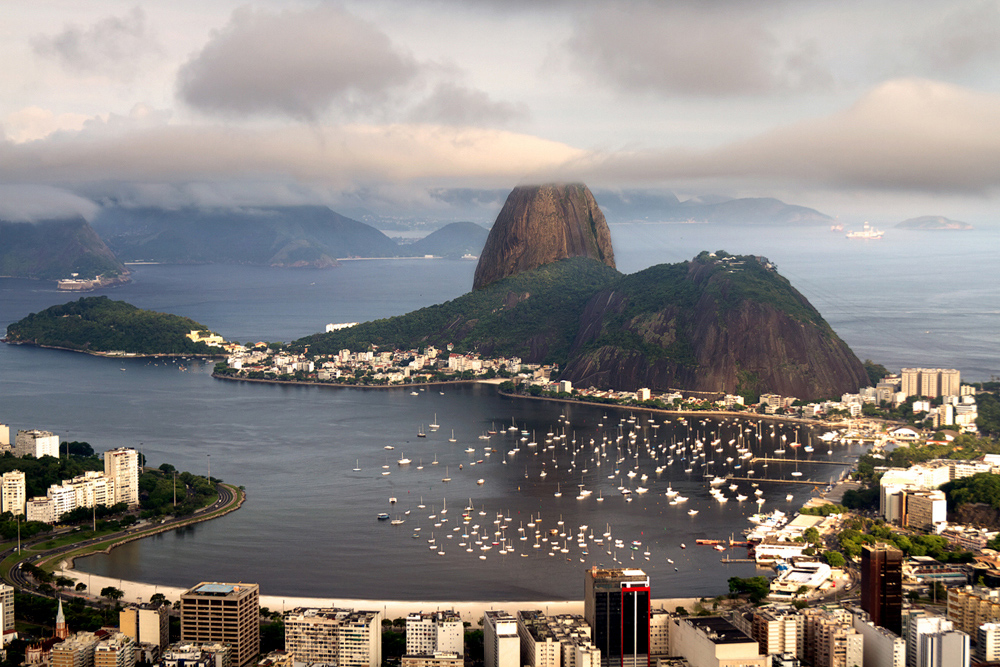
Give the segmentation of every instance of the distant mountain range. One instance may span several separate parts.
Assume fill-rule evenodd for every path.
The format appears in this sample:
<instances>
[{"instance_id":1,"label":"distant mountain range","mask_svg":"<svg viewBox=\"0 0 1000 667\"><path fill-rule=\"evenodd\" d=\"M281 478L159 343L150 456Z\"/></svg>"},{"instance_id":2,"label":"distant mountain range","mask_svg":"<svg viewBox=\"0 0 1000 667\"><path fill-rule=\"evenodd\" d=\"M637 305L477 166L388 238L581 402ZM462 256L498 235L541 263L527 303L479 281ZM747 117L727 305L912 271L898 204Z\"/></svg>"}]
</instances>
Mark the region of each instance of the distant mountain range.
<instances>
[{"instance_id":1,"label":"distant mountain range","mask_svg":"<svg viewBox=\"0 0 1000 667\"><path fill-rule=\"evenodd\" d=\"M104 236L109 246L125 261L152 261L166 263L213 263L322 268L335 266L337 258L357 257L440 256L460 256L466 253L478 254L487 231L472 223L453 223L415 243L400 245L372 226L341 215L324 206L295 206L242 209L183 209L175 210L111 207L103 209L94 222L95 229Z\"/></svg>"},{"instance_id":2,"label":"distant mountain range","mask_svg":"<svg viewBox=\"0 0 1000 667\"><path fill-rule=\"evenodd\" d=\"M787 204L775 198L731 198L709 195L680 201L673 193L658 194L641 191L597 191L594 195L610 223L636 222L700 222L735 225L782 226L828 225L834 220L829 216L807 207Z\"/></svg>"},{"instance_id":3,"label":"distant mountain range","mask_svg":"<svg viewBox=\"0 0 1000 667\"><path fill-rule=\"evenodd\" d=\"M938 231L942 230L959 231L970 230L974 227L969 223L952 220L942 216L919 216L921 217L910 218L895 225L896 228L927 231Z\"/></svg>"}]
</instances>

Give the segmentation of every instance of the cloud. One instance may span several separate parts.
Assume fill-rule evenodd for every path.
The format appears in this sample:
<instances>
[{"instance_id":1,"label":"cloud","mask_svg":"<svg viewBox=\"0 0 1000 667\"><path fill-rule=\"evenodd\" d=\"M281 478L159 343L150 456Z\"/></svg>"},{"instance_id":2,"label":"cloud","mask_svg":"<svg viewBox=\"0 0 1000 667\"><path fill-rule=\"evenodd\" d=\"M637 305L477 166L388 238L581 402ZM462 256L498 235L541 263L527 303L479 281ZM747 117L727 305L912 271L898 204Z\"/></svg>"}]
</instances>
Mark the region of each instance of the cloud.
<instances>
[{"instance_id":1,"label":"cloud","mask_svg":"<svg viewBox=\"0 0 1000 667\"><path fill-rule=\"evenodd\" d=\"M833 78L820 62L814 44L807 42L790 47L782 45L764 25L767 12L754 5L731 2L689 4L684 2L665 4L633 2L597 7L580 18L567 45L575 66L587 76L624 91L716 96L758 94L779 90L829 86Z\"/></svg>"},{"instance_id":2,"label":"cloud","mask_svg":"<svg viewBox=\"0 0 1000 667\"><path fill-rule=\"evenodd\" d=\"M68 26L60 33L53 35L39 35L30 40L36 55L54 60L67 70L74 73L97 74L131 79L137 72L138 61L147 55L159 53L160 49L157 37L147 24L145 12L138 6L123 17L106 17L85 28L77 26Z\"/></svg>"},{"instance_id":3,"label":"cloud","mask_svg":"<svg viewBox=\"0 0 1000 667\"><path fill-rule=\"evenodd\" d=\"M850 108L828 117L807 121L708 151L670 150L599 156L577 166L581 173L629 182L668 182L681 179L755 182L773 187L784 184L894 191L987 194L1000 190L1000 134L995 125L1000 113L1000 95L978 92L943 83L917 79L888 81L869 92Z\"/></svg>"},{"instance_id":4,"label":"cloud","mask_svg":"<svg viewBox=\"0 0 1000 667\"><path fill-rule=\"evenodd\" d=\"M130 129L124 132L83 131L74 135L62 134L28 144L0 143L0 181L56 183L146 182L289 181L343 188L386 182L477 183L479 179L499 179L509 182L538 170L552 169L585 153L562 143L505 131L439 126L398 124L385 126L357 125L340 127L290 126L239 129L230 127L163 125Z\"/></svg>"},{"instance_id":5,"label":"cloud","mask_svg":"<svg viewBox=\"0 0 1000 667\"><path fill-rule=\"evenodd\" d=\"M89 220L96 214L98 207L94 202L62 189L43 185L20 185L0 184L0 219L15 222L34 222L40 220L66 218L81 216Z\"/></svg>"},{"instance_id":6,"label":"cloud","mask_svg":"<svg viewBox=\"0 0 1000 667\"><path fill-rule=\"evenodd\" d=\"M525 118L528 114L526 107L492 100L488 94L482 91L468 88L452 82L444 82L439 84L428 97L416 105L410 113L410 119L415 122L439 123L469 126L484 126L503 125L513 120Z\"/></svg>"},{"instance_id":7,"label":"cloud","mask_svg":"<svg viewBox=\"0 0 1000 667\"><path fill-rule=\"evenodd\" d=\"M229 24L215 34L205 47L179 70L178 93L188 104L205 111L236 115L281 115L313 121L332 105L346 111L370 110L384 100L393 89L413 81L420 69L412 57L402 52L374 25L331 5L303 11L287 11L277 14L245 7L234 12Z\"/></svg>"},{"instance_id":8,"label":"cloud","mask_svg":"<svg viewBox=\"0 0 1000 667\"><path fill-rule=\"evenodd\" d=\"M970 6L959 7L939 18L932 27L923 32L918 39L911 41L911 56L919 62L924 62L934 73L947 73L978 65L986 65L992 69L1000 52L1000 6L993 2L985 2Z\"/></svg>"}]
</instances>

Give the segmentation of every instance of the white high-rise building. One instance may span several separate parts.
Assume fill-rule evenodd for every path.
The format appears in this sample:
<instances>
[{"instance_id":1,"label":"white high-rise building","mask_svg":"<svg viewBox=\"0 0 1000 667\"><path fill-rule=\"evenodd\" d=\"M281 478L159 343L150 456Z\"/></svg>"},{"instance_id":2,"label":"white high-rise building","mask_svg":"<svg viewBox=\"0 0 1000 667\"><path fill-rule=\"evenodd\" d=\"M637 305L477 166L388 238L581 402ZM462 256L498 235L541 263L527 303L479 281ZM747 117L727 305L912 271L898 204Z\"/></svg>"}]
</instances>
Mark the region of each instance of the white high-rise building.
<instances>
[{"instance_id":1,"label":"white high-rise building","mask_svg":"<svg viewBox=\"0 0 1000 667\"><path fill-rule=\"evenodd\" d=\"M990 662L1000 661L1000 624L994 623L986 623L979 626L977 634L977 643L976 654L979 661Z\"/></svg>"},{"instance_id":2,"label":"white high-rise building","mask_svg":"<svg viewBox=\"0 0 1000 667\"><path fill-rule=\"evenodd\" d=\"M910 619L907 629L907 667L924 667L928 662L923 653L929 646L921 640L925 635L936 634L952 631L954 627L953 622L943 616L924 616Z\"/></svg>"},{"instance_id":3,"label":"white high-rise building","mask_svg":"<svg viewBox=\"0 0 1000 667\"><path fill-rule=\"evenodd\" d=\"M58 485L52 484L47 491L47 497L53 501L53 509L54 519L57 523L64 514L76 509L76 493L73 487L65 484Z\"/></svg>"},{"instance_id":4,"label":"white high-rise building","mask_svg":"<svg viewBox=\"0 0 1000 667\"><path fill-rule=\"evenodd\" d=\"M33 430L19 430L16 435L15 440L14 455L18 457L31 456L39 459L45 456L59 457L59 436L47 431Z\"/></svg>"},{"instance_id":5,"label":"white high-rise building","mask_svg":"<svg viewBox=\"0 0 1000 667\"><path fill-rule=\"evenodd\" d=\"M10 447L10 426L6 424L0 423L0 449L6 449Z\"/></svg>"},{"instance_id":6,"label":"white high-rise building","mask_svg":"<svg viewBox=\"0 0 1000 667\"><path fill-rule=\"evenodd\" d=\"M95 471L88 471L84 474L69 480L64 480L64 485L73 488L75 495L75 507L109 506L115 504L114 481L103 474Z\"/></svg>"},{"instance_id":7,"label":"white high-rise building","mask_svg":"<svg viewBox=\"0 0 1000 667\"><path fill-rule=\"evenodd\" d=\"M122 447L104 452L105 476L114 482L114 504L125 503L130 507L136 507L139 503L139 495L138 480L139 474L138 453L135 449Z\"/></svg>"},{"instance_id":8,"label":"white high-rise building","mask_svg":"<svg viewBox=\"0 0 1000 667\"><path fill-rule=\"evenodd\" d=\"M14 612L14 589L9 585L0 583L0 618L2 618L2 630L5 632L9 630L13 630L15 621Z\"/></svg>"},{"instance_id":9,"label":"white high-rise building","mask_svg":"<svg viewBox=\"0 0 1000 667\"><path fill-rule=\"evenodd\" d=\"M459 656L464 656L464 625L460 615L453 610L424 613L416 613L408 615L406 619L406 655L432 655L436 653L453 653Z\"/></svg>"},{"instance_id":10,"label":"white high-rise building","mask_svg":"<svg viewBox=\"0 0 1000 667\"><path fill-rule=\"evenodd\" d=\"M955 630L949 630L941 632L922 634L919 639L920 645L920 657L917 667L970 667L970 638L966 633Z\"/></svg>"},{"instance_id":11,"label":"white high-rise building","mask_svg":"<svg viewBox=\"0 0 1000 667\"><path fill-rule=\"evenodd\" d=\"M0 478L0 512L10 512L14 515L25 515L26 495L25 475L22 471L14 470L3 474Z\"/></svg>"},{"instance_id":12,"label":"white high-rise building","mask_svg":"<svg viewBox=\"0 0 1000 667\"><path fill-rule=\"evenodd\" d=\"M520 667L520 642L516 619L507 612L490 610L485 612L483 625L484 659L484 667Z\"/></svg>"}]
</instances>

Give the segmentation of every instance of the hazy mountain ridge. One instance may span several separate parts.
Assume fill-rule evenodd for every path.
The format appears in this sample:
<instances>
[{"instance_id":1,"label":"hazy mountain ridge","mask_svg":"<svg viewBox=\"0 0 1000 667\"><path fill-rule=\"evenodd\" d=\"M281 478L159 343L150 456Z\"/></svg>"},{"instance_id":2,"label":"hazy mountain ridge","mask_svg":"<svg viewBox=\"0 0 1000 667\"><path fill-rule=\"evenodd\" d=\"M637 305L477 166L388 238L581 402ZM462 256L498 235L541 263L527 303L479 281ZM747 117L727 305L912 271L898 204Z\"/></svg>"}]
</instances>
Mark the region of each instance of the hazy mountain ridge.
<instances>
[{"instance_id":1,"label":"hazy mountain ridge","mask_svg":"<svg viewBox=\"0 0 1000 667\"><path fill-rule=\"evenodd\" d=\"M69 278L72 273L78 273L81 278L91 279L97 276L114 277L127 275L128 271L86 220L80 217L60 220L47 220L33 223L0 221L0 276L55 280Z\"/></svg>"},{"instance_id":2,"label":"hazy mountain ridge","mask_svg":"<svg viewBox=\"0 0 1000 667\"><path fill-rule=\"evenodd\" d=\"M908 219L901 222L895 225L896 228L926 231L940 231L944 230L955 231L961 231L975 229L972 225L968 223L954 220L941 216L926 215Z\"/></svg>"},{"instance_id":3,"label":"hazy mountain ridge","mask_svg":"<svg viewBox=\"0 0 1000 667\"><path fill-rule=\"evenodd\" d=\"M482 250L490 231L474 222L456 222L447 225L416 241L411 244L400 246L400 253L409 252L416 256L431 255L452 258L459 258L467 254L478 256Z\"/></svg>"}]
</instances>

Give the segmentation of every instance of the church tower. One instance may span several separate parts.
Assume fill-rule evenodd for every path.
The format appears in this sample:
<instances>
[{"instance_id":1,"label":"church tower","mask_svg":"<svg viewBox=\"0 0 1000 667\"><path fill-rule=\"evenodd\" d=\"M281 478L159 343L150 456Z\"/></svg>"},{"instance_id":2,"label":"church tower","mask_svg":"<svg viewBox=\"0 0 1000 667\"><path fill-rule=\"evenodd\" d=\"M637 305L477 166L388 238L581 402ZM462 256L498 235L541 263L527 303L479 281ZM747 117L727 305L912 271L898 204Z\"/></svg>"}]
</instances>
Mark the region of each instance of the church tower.
<instances>
[{"instance_id":1,"label":"church tower","mask_svg":"<svg viewBox=\"0 0 1000 667\"><path fill-rule=\"evenodd\" d=\"M55 637L59 639L64 639L68 638L70 634L65 618L63 610L62 600L60 599L56 618L55 633Z\"/></svg>"}]
</instances>

